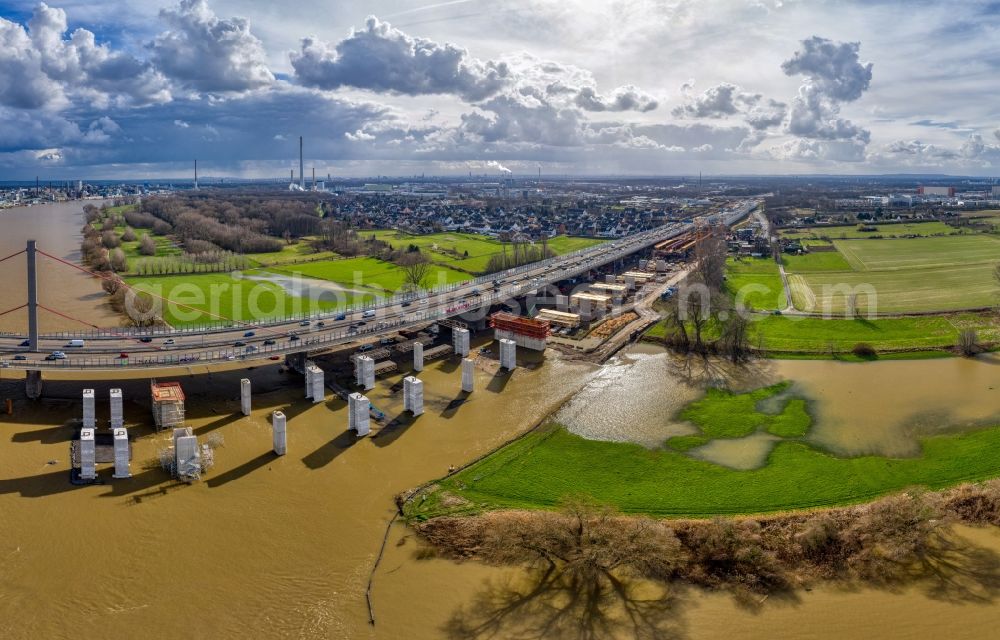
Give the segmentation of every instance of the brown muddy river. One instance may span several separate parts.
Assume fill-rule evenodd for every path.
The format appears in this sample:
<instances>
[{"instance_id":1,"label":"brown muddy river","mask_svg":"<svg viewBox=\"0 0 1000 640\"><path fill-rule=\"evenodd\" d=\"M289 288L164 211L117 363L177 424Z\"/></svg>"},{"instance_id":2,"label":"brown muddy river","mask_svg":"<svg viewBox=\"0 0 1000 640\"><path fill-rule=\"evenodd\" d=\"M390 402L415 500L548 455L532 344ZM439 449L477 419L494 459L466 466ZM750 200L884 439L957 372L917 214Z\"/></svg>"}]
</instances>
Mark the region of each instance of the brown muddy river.
<instances>
[{"instance_id":1,"label":"brown muddy river","mask_svg":"<svg viewBox=\"0 0 1000 640\"><path fill-rule=\"evenodd\" d=\"M303 402L298 377L267 366L249 372L255 388L255 410L251 418L236 416L239 371L181 379L189 395L188 420L201 437L219 433L225 442L216 452L216 466L195 486L169 481L155 463L166 436L150 433L146 381L125 382L127 423L140 438L135 442L132 480L110 480L110 468L101 469L107 485L74 488L67 480L67 442L72 428L62 424L77 415L80 382L50 381L41 405L16 404L14 418L0 418L0 638L119 636L172 637L180 620L194 637L443 638L446 623L488 586L518 583L520 572L420 557L419 546L406 526L394 525L374 588L376 626L369 626L363 590L393 509L393 496L495 446L541 419L586 381L598 379L601 369L549 358L532 370L520 368L510 380L479 370L476 391L464 405L448 408L459 395L459 374L453 363L437 362L425 370L427 413L416 421L359 441L345 433L347 411L340 400L314 405ZM947 629L950 637L981 637L1000 620L1000 607L991 604L941 601L918 589L902 592L819 590L801 594L797 601L776 600L751 613L724 596L687 594L674 613L688 638L741 637L922 637ZM806 386L822 379L831 400L857 376L897 375L882 363L859 365L831 379L830 363L793 362L772 364L796 373ZM281 459L270 454L269 412L278 407L289 415L289 454ZM380 382L369 397L391 417L401 413L401 395L390 390L398 375ZM914 380L960 361L908 362ZM905 403L886 429L896 433L913 408ZM1000 536L973 531L980 543L1000 552ZM104 398L110 381L93 384ZM662 358L666 356L640 353L626 357Z\"/></svg>"},{"instance_id":2,"label":"brown muddy river","mask_svg":"<svg viewBox=\"0 0 1000 640\"><path fill-rule=\"evenodd\" d=\"M103 303L106 297L97 279L39 255L37 265L38 273L39 303L84 322L72 321L44 311L39 311L39 327L41 332L78 331L90 329L87 323L104 327L119 325L119 316ZM63 259L75 262L79 260L80 230L84 223L82 209L86 202L77 201L4 209L0 210L0 259L23 249L28 239L36 239L38 249ZM26 263L23 255L0 264L0 312L27 302ZM25 334L27 325L26 311L19 311L0 317L0 330ZM87 201L99 205L101 201Z\"/></svg>"}]
</instances>

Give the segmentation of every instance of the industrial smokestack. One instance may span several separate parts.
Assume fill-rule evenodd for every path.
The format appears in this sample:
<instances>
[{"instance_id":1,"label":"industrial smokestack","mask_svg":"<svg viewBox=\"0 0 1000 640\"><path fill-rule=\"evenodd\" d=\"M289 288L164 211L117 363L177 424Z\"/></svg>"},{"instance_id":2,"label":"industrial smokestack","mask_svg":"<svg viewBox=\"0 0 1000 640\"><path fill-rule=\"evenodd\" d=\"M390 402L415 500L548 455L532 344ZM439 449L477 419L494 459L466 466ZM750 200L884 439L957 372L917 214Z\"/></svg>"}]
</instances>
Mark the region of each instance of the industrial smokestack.
<instances>
[{"instance_id":1,"label":"industrial smokestack","mask_svg":"<svg viewBox=\"0 0 1000 640\"><path fill-rule=\"evenodd\" d=\"M198 179L197 158L194 161L194 190L198 190L199 186Z\"/></svg>"},{"instance_id":2,"label":"industrial smokestack","mask_svg":"<svg viewBox=\"0 0 1000 640\"><path fill-rule=\"evenodd\" d=\"M305 191L304 173L303 150L303 138L304 137L300 136L300 188Z\"/></svg>"},{"instance_id":3,"label":"industrial smokestack","mask_svg":"<svg viewBox=\"0 0 1000 640\"><path fill-rule=\"evenodd\" d=\"M312 170L312 190L316 192L316 188L317 184L316 182L315 167L313 167Z\"/></svg>"}]
</instances>

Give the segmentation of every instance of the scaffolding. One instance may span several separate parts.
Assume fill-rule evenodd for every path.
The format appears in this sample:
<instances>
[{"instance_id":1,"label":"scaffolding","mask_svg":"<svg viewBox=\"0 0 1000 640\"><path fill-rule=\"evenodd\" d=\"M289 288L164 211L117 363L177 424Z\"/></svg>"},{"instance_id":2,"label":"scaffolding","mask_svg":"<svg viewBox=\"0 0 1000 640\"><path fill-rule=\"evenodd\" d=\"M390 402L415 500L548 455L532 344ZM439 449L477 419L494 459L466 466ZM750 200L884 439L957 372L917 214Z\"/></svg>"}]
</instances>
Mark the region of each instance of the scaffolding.
<instances>
[{"instance_id":1,"label":"scaffolding","mask_svg":"<svg viewBox=\"0 0 1000 640\"><path fill-rule=\"evenodd\" d=\"M159 383L153 379L151 384L152 410L156 431L183 426L185 419L185 396L179 382L169 382Z\"/></svg>"},{"instance_id":2,"label":"scaffolding","mask_svg":"<svg viewBox=\"0 0 1000 640\"><path fill-rule=\"evenodd\" d=\"M513 340L520 347L538 351L545 351L547 339L550 329L550 323L545 320L518 316L507 312L497 312L490 317L490 325L494 330L494 336L496 340L505 339Z\"/></svg>"}]
</instances>

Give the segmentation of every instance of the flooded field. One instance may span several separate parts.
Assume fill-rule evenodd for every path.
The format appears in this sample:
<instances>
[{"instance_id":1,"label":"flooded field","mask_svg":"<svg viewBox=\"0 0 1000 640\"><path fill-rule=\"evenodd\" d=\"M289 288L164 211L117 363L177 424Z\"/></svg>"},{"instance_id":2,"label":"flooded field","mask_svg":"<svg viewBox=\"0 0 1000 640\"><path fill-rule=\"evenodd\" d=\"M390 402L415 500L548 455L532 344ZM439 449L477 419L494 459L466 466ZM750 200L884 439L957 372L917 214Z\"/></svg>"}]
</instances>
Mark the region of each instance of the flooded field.
<instances>
[{"instance_id":1,"label":"flooded field","mask_svg":"<svg viewBox=\"0 0 1000 640\"><path fill-rule=\"evenodd\" d=\"M77 201L0 210L0 258L24 249L27 239L36 239L40 250L74 262L79 261L80 230L84 223L82 209L85 203ZM39 303L85 322L104 327L113 327L119 325L119 316L104 303L106 297L97 279L39 256L38 265ZM1 311L27 302L26 263L22 255L0 264ZM42 332L88 330L90 326L43 311L39 311L39 325ZM0 317L0 331L25 332L27 324L27 313L23 310Z\"/></svg>"},{"instance_id":2,"label":"flooded field","mask_svg":"<svg viewBox=\"0 0 1000 640\"><path fill-rule=\"evenodd\" d=\"M788 360L759 361L738 369L719 361L704 362L668 355L659 347L641 346L613 360L588 382L584 389L555 416L573 432L591 439L637 442L649 447L660 447L668 437L696 432L694 426L675 417L687 405L702 396L707 385L715 385L739 392L787 380L793 382L789 394L808 399L813 425L805 439L844 457L869 454L898 457L918 454L918 436L1000 423L1000 356L992 354L973 359L956 358L912 361L889 361L861 364L830 361ZM761 433L737 440L717 440L693 454L733 468L752 468L760 466L776 439Z\"/></svg>"}]
</instances>

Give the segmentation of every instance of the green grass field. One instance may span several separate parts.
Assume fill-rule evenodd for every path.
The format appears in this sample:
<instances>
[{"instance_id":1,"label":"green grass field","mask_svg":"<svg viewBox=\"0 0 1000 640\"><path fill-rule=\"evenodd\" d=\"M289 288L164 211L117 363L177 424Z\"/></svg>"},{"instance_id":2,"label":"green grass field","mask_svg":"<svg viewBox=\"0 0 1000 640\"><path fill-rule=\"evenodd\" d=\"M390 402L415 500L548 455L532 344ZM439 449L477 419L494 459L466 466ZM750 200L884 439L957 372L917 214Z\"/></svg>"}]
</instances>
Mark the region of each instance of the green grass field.
<instances>
[{"instance_id":1,"label":"green grass field","mask_svg":"<svg viewBox=\"0 0 1000 640\"><path fill-rule=\"evenodd\" d=\"M358 232L363 239L373 235L378 239L389 243L398 250L412 244L419 247L433 261L443 265L476 273L481 273L485 271L491 257L503 251L502 244L497 240L480 235L461 233L440 233L424 235L413 235L394 230L382 230L373 232ZM604 240L589 238L558 236L549 240L548 247L556 254L560 255L598 244ZM512 251L508 245L507 252Z\"/></svg>"},{"instance_id":2,"label":"green grass field","mask_svg":"<svg viewBox=\"0 0 1000 640\"><path fill-rule=\"evenodd\" d=\"M176 304L164 304L162 310L164 320L172 326L178 327L217 322L223 318L248 321L280 316L303 314L321 310L328 311L339 307L334 301L317 301L289 295L279 286L272 283L233 278L230 274L201 274L157 277L129 277L127 282L138 290L150 292L167 298ZM346 304L353 303L353 297L349 297Z\"/></svg>"},{"instance_id":3,"label":"green grass field","mask_svg":"<svg viewBox=\"0 0 1000 640\"><path fill-rule=\"evenodd\" d=\"M851 271L852 267L839 251L822 251L799 255L782 254L782 263L787 272L799 273L821 271Z\"/></svg>"},{"instance_id":4,"label":"green grass field","mask_svg":"<svg viewBox=\"0 0 1000 640\"><path fill-rule=\"evenodd\" d=\"M1000 290L991 272L1000 257L1000 238L988 235L973 235L897 240L837 240L835 245L849 268L838 270L839 261L828 252L786 257L786 269L790 274L789 283L796 308L816 312L845 313L849 295L856 294L859 309L866 313L872 304L876 313L897 313L931 311L948 311L989 307L996 304Z\"/></svg>"},{"instance_id":5,"label":"green grass field","mask_svg":"<svg viewBox=\"0 0 1000 640\"><path fill-rule=\"evenodd\" d=\"M991 342L1000 341L1000 320L990 314L965 313L948 315L881 318L869 321L864 319L827 319L807 317L775 316L757 316L752 324L753 329L763 340L764 347L769 351L784 352L828 353L832 350L837 353L848 353L857 343L868 343L880 352L910 349L937 349L951 347L956 344L960 330L967 328L975 328L981 340Z\"/></svg>"},{"instance_id":6,"label":"green grass field","mask_svg":"<svg viewBox=\"0 0 1000 640\"><path fill-rule=\"evenodd\" d=\"M821 238L842 239L883 237L884 238L899 238L913 236L930 236L970 233L970 231L953 228L942 222L930 221L923 222L888 224L875 224L876 231L860 231L857 225L827 226L820 226L801 229L782 229L780 233L781 237L789 239L817 239Z\"/></svg>"},{"instance_id":7,"label":"green grass field","mask_svg":"<svg viewBox=\"0 0 1000 640\"><path fill-rule=\"evenodd\" d=\"M312 262L283 266L273 270L288 275L299 274L305 277L315 278L335 282L351 288L358 286L381 289L386 292L395 292L403 286L405 278L403 270L395 264L368 257ZM431 270L429 286L459 282L471 279L469 274L439 265L434 265Z\"/></svg>"},{"instance_id":8,"label":"green grass field","mask_svg":"<svg viewBox=\"0 0 1000 640\"><path fill-rule=\"evenodd\" d=\"M742 301L748 307L765 310L784 309L786 305L784 292L777 264L769 258L751 258L742 260L728 259L727 264L727 274L726 289L738 301Z\"/></svg>"},{"instance_id":9,"label":"green grass field","mask_svg":"<svg viewBox=\"0 0 1000 640\"><path fill-rule=\"evenodd\" d=\"M339 255L330 251L314 252L307 237L298 242L293 244L287 244L278 252L251 254L247 256L253 266L265 266L265 267L285 265L306 261L336 259Z\"/></svg>"}]
</instances>

